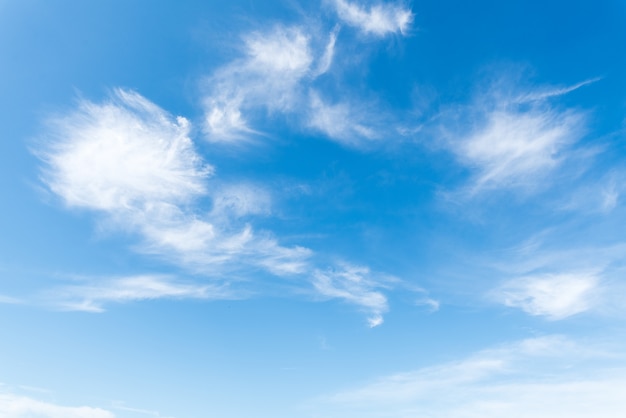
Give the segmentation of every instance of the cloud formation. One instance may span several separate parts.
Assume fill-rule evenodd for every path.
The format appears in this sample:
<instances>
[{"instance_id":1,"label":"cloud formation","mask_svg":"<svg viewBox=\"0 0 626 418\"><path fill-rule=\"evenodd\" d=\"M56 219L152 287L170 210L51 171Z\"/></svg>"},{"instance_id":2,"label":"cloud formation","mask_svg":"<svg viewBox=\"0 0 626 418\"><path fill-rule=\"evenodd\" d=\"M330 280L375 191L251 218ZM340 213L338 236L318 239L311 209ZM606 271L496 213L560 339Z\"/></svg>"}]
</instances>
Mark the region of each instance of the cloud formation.
<instances>
[{"instance_id":1,"label":"cloud formation","mask_svg":"<svg viewBox=\"0 0 626 418\"><path fill-rule=\"evenodd\" d=\"M244 37L243 57L234 61L218 70L205 81L207 93L204 99L205 117L205 131L207 139L212 142L236 142L249 140L249 136L259 132L249 127L244 112L260 108L272 112L291 112L301 101L301 80L311 76L312 66L314 59L310 43L310 36L299 26L286 27L279 25L266 32L254 32ZM320 68L325 71L330 65L335 38L331 39Z\"/></svg>"},{"instance_id":2,"label":"cloud formation","mask_svg":"<svg viewBox=\"0 0 626 418\"><path fill-rule=\"evenodd\" d=\"M230 296L228 290L223 287L215 285L200 285L182 281L166 276L159 276L142 275L136 276L92 280L57 289L49 293L48 297L52 299L52 303L62 309L69 310L92 312L103 312L105 304L160 299L224 299Z\"/></svg>"},{"instance_id":3,"label":"cloud formation","mask_svg":"<svg viewBox=\"0 0 626 418\"><path fill-rule=\"evenodd\" d=\"M43 181L70 206L106 211L125 211L142 209L157 202L171 204L184 203L205 192L204 180L212 173L212 168L204 163L194 150L189 134L190 124L184 117L174 118L137 93L116 88L110 99L99 105L82 99L76 110L68 115L51 120L50 135L41 156L47 165L42 176Z\"/></svg>"},{"instance_id":4,"label":"cloud formation","mask_svg":"<svg viewBox=\"0 0 626 418\"><path fill-rule=\"evenodd\" d=\"M367 267L355 266L345 264L336 269L331 269L324 271L316 270L313 279L313 284L318 293L323 297L328 298L337 298L358 306L369 314L368 323L370 327L375 327L383 323L383 315L388 309L387 299L378 289L386 287L385 280L378 278L374 278L372 273ZM386 281L391 282L388 278Z\"/></svg>"},{"instance_id":5,"label":"cloud formation","mask_svg":"<svg viewBox=\"0 0 626 418\"><path fill-rule=\"evenodd\" d=\"M519 308L531 315L538 316L544 316L551 320L560 320L593 308L597 299L599 279L595 274L575 273L568 274L550 274L517 278L507 281L494 293L494 297L506 306Z\"/></svg>"},{"instance_id":6,"label":"cloud formation","mask_svg":"<svg viewBox=\"0 0 626 418\"><path fill-rule=\"evenodd\" d=\"M380 120L388 118L376 105L356 105L357 100L353 100L339 87L341 100L330 103L323 98L317 86L318 79L328 73L334 62L340 26L336 26L330 32L321 34L312 28L301 25L284 26L277 25L267 30L253 32L243 37L242 56L221 67L205 80L203 104L205 113L204 130L208 141L232 145L253 142L261 137L271 137L273 133L263 131L262 125L269 119L287 115L291 116L291 120L302 128L322 134L326 137L346 145L359 146L381 136L378 127Z\"/></svg>"},{"instance_id":7,"label":"cloud formation","mask_svg":"<svg viewBox=\"0 0 626 418\"><path fill-rule=\"evenodd\" d=\"M215 200L213 219L209 214L197 215L192 207L195 199L207 195L207 178L214 171L195 151L189 135L190 123L182 117L174 118L139 94L118 89L114 91L113 98L102 105L82 100L75 112L52 121L52 129L42 158L46 164L43 174L43 181L70 206L102 211L117 224L139 234L144 242L138 247L141 251L163 257L187 268L198 269L206 273L221 264L246 260L246 264L264 268L274 272L300 272L300 265L310 252L302 247L283 248L267 233L257 236L249 225L232 225L221 223L225 211L237 216L262 210L253 206L267 197L258 197L263 192L242 186L211 193Z\"/></svg>"},{"instance_id":8,"label":"cloud formation","mask_svg":"<svg viewBox=\"0 0 626 418\"><path fill-rule=\"evenodd\" d=\"M476 353L462 360L384 377L364 386L332 395L323 401L319 408L330 416L378 418L387 417L408 417L493 418L507 416L518 418L547 418L557 416L584 418L598 414L606 417L617 418L626 405L620 389L626 380L623 365L623 356L601 347L584 346L560 336L547 336L524 340ZM611 358L612 362L605 363L606 358Z\"/></svg>"},{"instance_id":9,"label":"cloud formation","mask_svg":"<svg viewBox=\"0 0 626 418\"><path fill-rule=\"evenodd\" d=\"M413 15L412 11L403 7L399 4L383 3L374 4L367 8L355 2L351 2L344 0L332 0L332 3L340 19L349 25L358 28L363 34L378 36L384 36L390 34L399 33L405 36L413 20Z\"/></svg>"},{"instance_id":10,"label":"cloud formation","mask_svg":"<svg viewBox=\"0 0 626 418\"><path fill-rule=\"evenodd\" d=\"M190 123L182 117L175 118L137 93L117 89L110 100L100 104L82 100L75 111L53 120L41 157L45 164L41 178L68 206L93 210L103 214L109 224L136 234L140 240L135 249L179 266L209 282L193 283L153 274L93 280L54 290L51 294L54 304L64 309L102 312L106 304L162 298L177 299L189 298L202 299L232 298L234 294L226 289L236 276L265 272L278 277L296 277L312 283L318 294L326 298L344 299L368 312L372 326L382 323L382 315L387 309L386 297L374 288L386 287L366 268L346 267L325 271L313 260L313 250L299 246L284 247L270 231L255 231L250 222L251 217L269 215L271 208L271 196L264 188L248 182L230 183L207 182L214 171L195 151L189 135ZM255 67L292 74L310 65L303 47L306 39L288 31L277 34L279 40L292 35L297 38L291 51L274 62L270 56L278 46L264 38L252 37L249 46ZM211 200L209 208L200 209L199 198Z\"/></svg>"},{"instance_id":11,"label":"cloud formation","mask_svg":"<svg viewBox=\"0 0 626 418\"><path fill-rule=\"evenodd\" d=\"M493 189L515 187L532 187L540 179L567 159L566 151L581 138L585 131L585 113L571 109L562 109L549 101L584 85L585 83L567 89L531 89L521 93L517 92L520 88L513 86L502 87L502 83L493 86L467 109L453 113L462 121L456 132L451 132L447 121L442 130L449 139L448 145L461 163L473 171L474 175L470 189L471 193Z\"/></svg>"}]
</instances>

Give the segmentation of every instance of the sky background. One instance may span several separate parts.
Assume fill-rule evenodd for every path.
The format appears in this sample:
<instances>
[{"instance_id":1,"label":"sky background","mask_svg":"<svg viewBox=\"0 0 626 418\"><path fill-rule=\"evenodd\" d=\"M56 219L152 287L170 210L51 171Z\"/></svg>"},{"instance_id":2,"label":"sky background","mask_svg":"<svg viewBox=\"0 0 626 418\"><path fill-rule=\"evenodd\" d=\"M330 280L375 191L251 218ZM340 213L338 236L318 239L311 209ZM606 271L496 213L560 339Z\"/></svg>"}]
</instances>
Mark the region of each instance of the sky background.
<instances>
[{"instance_id":1,"label":"sky background","mask_svg":"<svg viewBox=\"0 0 626 418\"><path fill-rule=\"evenodd\" d=\"M382 2L359 0L205 2L0 0L0 417L89 418L187 417L360 418L621 417L626 407L626 239L624 235L626 179L626 4L621 1L492 1Z\"/></svg>"}]
</instances>

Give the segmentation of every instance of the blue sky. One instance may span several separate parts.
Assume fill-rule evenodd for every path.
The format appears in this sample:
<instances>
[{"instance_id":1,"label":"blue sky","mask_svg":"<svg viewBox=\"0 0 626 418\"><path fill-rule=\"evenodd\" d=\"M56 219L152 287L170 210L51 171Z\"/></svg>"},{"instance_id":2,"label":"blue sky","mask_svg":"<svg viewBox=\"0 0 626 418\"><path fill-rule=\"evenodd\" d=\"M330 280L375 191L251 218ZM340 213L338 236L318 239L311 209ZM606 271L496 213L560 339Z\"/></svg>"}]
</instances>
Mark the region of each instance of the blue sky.
<instances>
[{"instance_id":1,"label":"blue sky","mask_svg":"<svg viewBox=\"0 0 626 418\"><path fill-rule=\"evenodd\" d=\"M626 284L625 195L626 191L626 7L622 1L495 1L381 2L362 0L200 2L0 0L0 215L0 417L126 418L149 417L470 418L619 417L626 408Z\"/></svg>"}]
</instances>

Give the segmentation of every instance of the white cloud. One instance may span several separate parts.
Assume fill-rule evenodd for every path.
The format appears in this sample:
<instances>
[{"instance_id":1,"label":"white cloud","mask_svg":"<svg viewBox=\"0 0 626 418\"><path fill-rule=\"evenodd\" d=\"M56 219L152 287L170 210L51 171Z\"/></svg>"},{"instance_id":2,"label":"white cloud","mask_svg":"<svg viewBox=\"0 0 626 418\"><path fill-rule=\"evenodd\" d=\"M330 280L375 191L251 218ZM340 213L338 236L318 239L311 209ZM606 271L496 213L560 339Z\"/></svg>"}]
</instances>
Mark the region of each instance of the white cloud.
<instances>
[{"instance_id":1,"label":"white cloud","mask_svg":"<svg viewBox=\"0 0 626 418\"><path fill-rule=\"evenodd\" d=\"M532 316L544 316L552 320L558 320L587 311L594 307L598 291L599 279L594 273L574 273L572 274L551 274L518 278L510 280L503 284L493 295L496 299L507 306L520 308Z\"/></svg>"},{"instance_id":2,"label":"white cloud","mask_svg":"<svg viewBox=\"0 0 626 418\"><path fill-rule=\"evenodd\" d=\"M204 131L208 141L231 145L252 143L262 137L272 137L272 132L265 131L268 119L288 115L288 120L306 129L319 132L331 139L349 145L365 145L372 140L381 138L382 125L387 133L391 124L389 115L373 103L349 97L339 83L325 83L338 91L342 100L336 103L329 103L322 99L318 89L320 76L329 72L335 58L339 29L339 24L327 35L310 26L298 25L288 26L276 25L268 30L254 32L243 37L242 56L217 69L204 83L203 102L205 116ZM394 13L411 13L394 6L374 6L369 13L368 27L382 30L380 25L390 25ZM356 6L344 4L351 10Z\"/></svg>"},{"instance_id":3,"label":"white cloud","mask_svg":"<svg viewBox=\"0 0 626 418\"><path fill-rule=\"evenodd\" d=\"M255 32L244 38L244 57L229 64L219 70L206 81L208 91L204 101L206 119L205 130L208 140L214 142L236 142L249 139L250 134L259 133L248 127L248 123L243 115L243 111L258 108L264 108L270 111L290 111L298 104L300 97L299 89L301 80L309 75L313 61L309 37L302 28L296 26L290 27L276 26L267 32Z\"/></svg>"},{"instance_id":4,"label":"white cloud","mask_svg":"<svg viewBox=\"0 0 626 418\"><path fill-rule=\"evenodd\" d=\"M566 152L585 132L585 114L575 110L562 110L549 103L548 99L567 93L583 84L568 89L550 90L530 90L523 93L510 92L516 88L498 86L493 88L464 111L465 115L448 145L462 163L475 172L471 192L476 192L488 189L537 185L537 181L559 165L567 158ZM442 129L449 134L451 124L447 122Z\"/></svg>"},{"instance_id":5,"label":"white cloud","mask_svg":"<svg viewBox=\"0 0 626 418\"><path fill-rule=\"evenodd\" d=\"M141 241L134 249L172 263L212 282L188 283L166 276L150 275L92 280L52 291L53 303L67 309L99 312L108 304L162 298L188 298L211 299L233 297L218 283L232 284L242 273L253 274L263 271L279 277L291 276L313 281L318 292L325 297L341 298L361 307L369 313L371 326L379 325L387 308L385 297L373 288L383 287L366 269L350 267L340 271L321 273L312 260L313 251L300 246L285 247L268 231L257 231L248 223L250 217L270 214L271 197L265 189L252 183L213 183L216 187L208 188L207 177L213 171L196 153L189 137L190 125L184 118L175 118L136 93L116 90L113 98L101 105L82 100L77 110L64 117L55 119L42 158L46 164L42 180L70 206L91 209L102 213L107 224L138 235ZM255 65L269 67L271 71L291 73L308 66L308 61L293 50L273 64L268 56L280 43L267 45L255 37L250 47ZM203 211L200 197L209 198L213 205ZM295 49L301 48L304 38L297 38ZM278 41L288 34L280 32Z\"/></svg>"},{"instance_id":6,"label":"white cloud","mask_svg":"<svg viewBox=\"0 0 626 418\"><path fill-rule=\"evenodd\" d=\"M103 312L105 304L160 299L223 299L231 296L228 291L221 287L214 285L201 285L180 281L167 276L151 275L139 275L119 278L99 279L60 288L49 293L48 297L52 299L53 303L63 309L91 312Z\"/></svg>"},{"instance_id":7,"label":"white cloud","mask_svg":"<svg viewBox=\"0 0 626 418\"><path fill-rule=\"evenodd\" d=\"M622 388L626 380L626 370L623 366L623 355L587 345L582 346L559 336L550 336L530 339L479 352L463 360L387 376L358 388L337 393L316 405L327 416L378 418L389 417L407 417L492 418L507 416L518 418L545 418L557 416L580 418L594 416L618 418L626 406Z\"/></svg>"},{"instance_id":8,"label":"white cloud","mask_svg":"<svg viewBox=\"0 0 626 418\"><path fill-rule=\"evenodd\" d=\"M59 405L9 393L4 393L0 392L0 415L4 418L31 418L35 417L44 418L114 418L115 416L112 412L99 408L85 406L73 407Z\"/></svg>"},{"instance_id":9,"label":"white cloud","mask_svg":"<svg viewBox=\"0 0 626 418\"><path fill-rule=\"evenodd\" d=\"M204 164L194 150L189 135L189 122L182 117L174 118L155 105L136 93L117 89L110 100L102 104L97 104L84 100L79 101L77 110L64 117L54 119L51 124L50 143L40 155L47 165L43 178L44 182L70 206L109 211L125 210L140 207L148 202L159 201L175 203L183 203L205 192L204 180L213 170Z\"/></svg>"},{"instance_id":10,"label":"white cloud","mask_svg":"<svg viewBox=\"0 0 626 418\"><path fill-rule=\"evenodd\" d=\"M349 303L357 305L369 314L368 323L370 327L375 327L383 323L383 315L388 309L387 298L378 289L387 287L391 278L378 278L370 272L369 268L344 264L335 269L331 269L324 271L318 270L314 272L313 280L313 284L316 290L322 297L329 298L336 298L344 300Z\"/></svg>"},{"instance_id":11,"label":"white cloud","mask_svg":"<svg viewBox=\"0 0 626 418\"><path fill-rule=\"evenodd\" d=\"M299 27L277 27L270 33L253 33L246 38L247 60L246 64L248 70L267 75L300 78L304 76L308 71L313 59L311 55L309 44L309 38Z\"/></svg>"},{"instance_id":12,"label":"white cloud","mask_svg":"<svg viewBox=\"0 0 626 418\"><path fill-rule=\"evenodd\" d=\"M313 91L310 94L310 113L308 123L310 127L321 132L331 138L349 145L363 145L363 139L370 141L379 138L379 133L372 127L367 125L376 119L371 112L361 109L355 109L347 103L327 104L322 100L317 92Z\"/></svg>"},{"instance_id":13,"label":"white cloud","mask_svg":"<svg viewBox=\"0 0 626 418\"><path fill-rule=\"evenodd\" d=\"M195 198L208 194L205 181L212 170L196 153L188 135L191 125L183 118L174 118L139 94L118 89L111 100L99 105L82 99L76 111L54 120L45 150L41 155L46 164L42 180L69 205L101 211L117 224L142 236L141 250L173 261L185 267L218 274L218 265L231 262L265 268L273 272L300 271L310 251L299 247L289 248L281 247L275 240L256 236L249 225L232 226L226 218L236 219L247 214L258 214L269 206L269 196L260 189L245 184L229 186L212 192L214 212L200 216L190 207ZM255 44L256 60L262 60L261 47ZM277 66L290 68L301 64L287 62Z\"/></svg>"},{"instance_id":14,"label":"white cloud","mask_svg":"<svg viewBox=\"0 0 626 418\"><path fill-rule=\"evenodd\" d=\"M559 153L578 133L580 118L574 114L557 114L547 111L535 111L523 112L499 110L489 114L487 123L483 128L465 140L457 151L461 159L477 169L479 173L476 183L477 188L523 184L528 179L551 169L559 163Z\"/></svg>"},{"instance_id":15,"label":"white cloud","mask_svg":"<svg viewBox=\"0 0 626 418\"><path fill-rule=\"evenodd\" d=\"M379 36L383 36L393 33L397 33L406 34L413 20L413 15L412 11L403 7L399 4L382 3L372 5L367 9L355 2L352 3L345 0L331 0L339 17L348 24L358 28L364 33Z\"/></svg>"},{"instance_id":16,"label":"white cloud","mask_svg":"<svg viewBox=\"0 0 626 418\"><path fill-rule=\"evenodd\" d=\"M339 30L339 26L336 26L334 30L330 33L328 42L325 49L323 54L319 61L318 66L316 70L314 75L318 76L328 72L331 67L335 52L335 46Z\"/></svg>"}]
</instances>

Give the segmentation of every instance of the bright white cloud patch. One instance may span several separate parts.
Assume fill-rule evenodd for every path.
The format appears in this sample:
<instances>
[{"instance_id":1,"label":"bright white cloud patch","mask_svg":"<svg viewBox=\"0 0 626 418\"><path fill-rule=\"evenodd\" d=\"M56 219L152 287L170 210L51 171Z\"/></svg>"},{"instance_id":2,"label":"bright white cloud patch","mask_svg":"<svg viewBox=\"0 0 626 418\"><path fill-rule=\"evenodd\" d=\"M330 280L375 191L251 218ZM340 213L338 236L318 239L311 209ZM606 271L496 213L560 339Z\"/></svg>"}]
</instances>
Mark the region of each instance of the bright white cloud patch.
<instances>
[{"instance_id":1,"label":"bright white cloud patch","mask_svg":"<svg viewBox=\"0 0 626 418\"><path fill-rule=\"evenodd\" d=\"M212 169L202 163L200 158L195 152L189 136L189 122L182 117L174 118L155 105L136 93L118 89L110 100L101 104L81 100L76 111L52 121L50 136L52 141L41 156L47 164L43 179L68 205L108 211L126 210L142 206L149 202L159 201L176 203L187 201L205 192L204 180Z\"/></svg>"},{"instance_id":2,"label":"bright white cloud patch","mask_svg":"<svg viewBox=\"0 0 626 418\"><path fill-rule=\"evenodd\" d=\"M449 145L460 161L475 172L472 191L507 187L530 186L567 158L566 150L584 134L584 113L573 110L561 110L547 100L569 92L574 88L545 91L541 90L519 93L504 92L494 89L471 106L461 128Z\"/></svg>"},{"instance_id":3,"label":"bright white cloud patch","mask_svg":"<svg viewBox=\"0 0 626 418\"><path fill-rule=\"evenodd\" d=\"M218 276L220 265L231 264L246 265L282 274L296 274L305 270L305 261L311 253L302 247L284 248L268 234L257 235L249 225L234 225L229 221L247 214L259 214L269 206L269 196L260 189L244 185L232 185L211 194L214 199L213 212L199 215L191 208L194 198L207 194L205 180L212 171L196 153L188 134L191 126L184 118L174 118L137 93L116 90L113 98L101 105L81 100L77 110L65 117L54 120L43 159L47 164L43 174L43 181L69 205L103 211L118 224L139 234L143 239L140 251L156 255L193 270ZM264 61L262 48L255 44L255 59ZM279 69L298 67L297 63L278 64Z\"/></svg>"},{"instance_id":4,"label":"bright white cloud patch","mask_svg":"<svg viewBox=\"0 0 626 418\"><path fill-rule=\"evenodd\" d=\"M375 278L368 268L358 266L344 265L336 269L324 271L317 271L314 273L313 284L318 293L324 297L341 299L347 302L358 306L370 314L368 322L371 327L375 327L383 323L383 315L388 309L387 299L381 292L375 289L386 287L384 281Z\"/></svg>"},{"instance_id":5,"label":"bright white cloud patch","mask_svg":"<svg viewBox=\"0 0 626 418\"><path fill-rule=\"evenodd\" d=\"M112 412L99 408L84 406L73 407L69 406L63 406L9 393L4 393L0 392L0 416L4 418L31 418L35 417L40 418L116 418Z\"/></svg>"},{"instance_id":6,"label":"bright white cloud patch","mask_svg":"<svg viewBox=\"0 0 626 418\"><path fill-rule=\"evenodd\" d=\"M531 315L546 317L553 320L563 319L576 314L581 313L593 308L598 289L599 279L593 274L559 274L524 277L511 280L506 283L493 294L499 301L507 306L520 308Z\"/></svg>"},{"instance_id":7,"label":"bright white cloud patch","mask_svg":"<svg viewBox=\"0 0 626 418\"><path fill-rule=\"evenodd\" d=\"M496 110L489 114L485 125L462 143L457 151L463 160L477 169L479 173L476 182L477 188L496 186L520 185L559 164L560 152L579 135L580 119L579 115L568 113L560 114L553 111L537 110L528 111L506 110Z\"/></svg>"},{"instance_id":8,"label":"bright white cloud patch","mask_svg":"<svg viewBox=\"0 0 626 418\"><path fill-rule=\"evenodd\" d=\"M253 33L246 38L247 59L246 64L248 70L268 75L284 76L290 78L300 78L306 74L313 60L309 45L309 37L303 33L302 29L295 27L286 28L277 26L270 34L260 33Z\"/></svg>"},{"instance_id":9,"label":"bright white cloud patch","mask_svg":"<svg viewBox=\"0 0 626 418\"><path fill-rule=\"evenodd\" d=\"M358 28L364 33L378 36L382 36L393 33L397 33L406 34L413 20L413 13L399 4L383 3L373 4L368 7L362 5L357 2L349 2L345 0L331 0L339 17L348 24Z\"/></svg>"}]
</instances>

